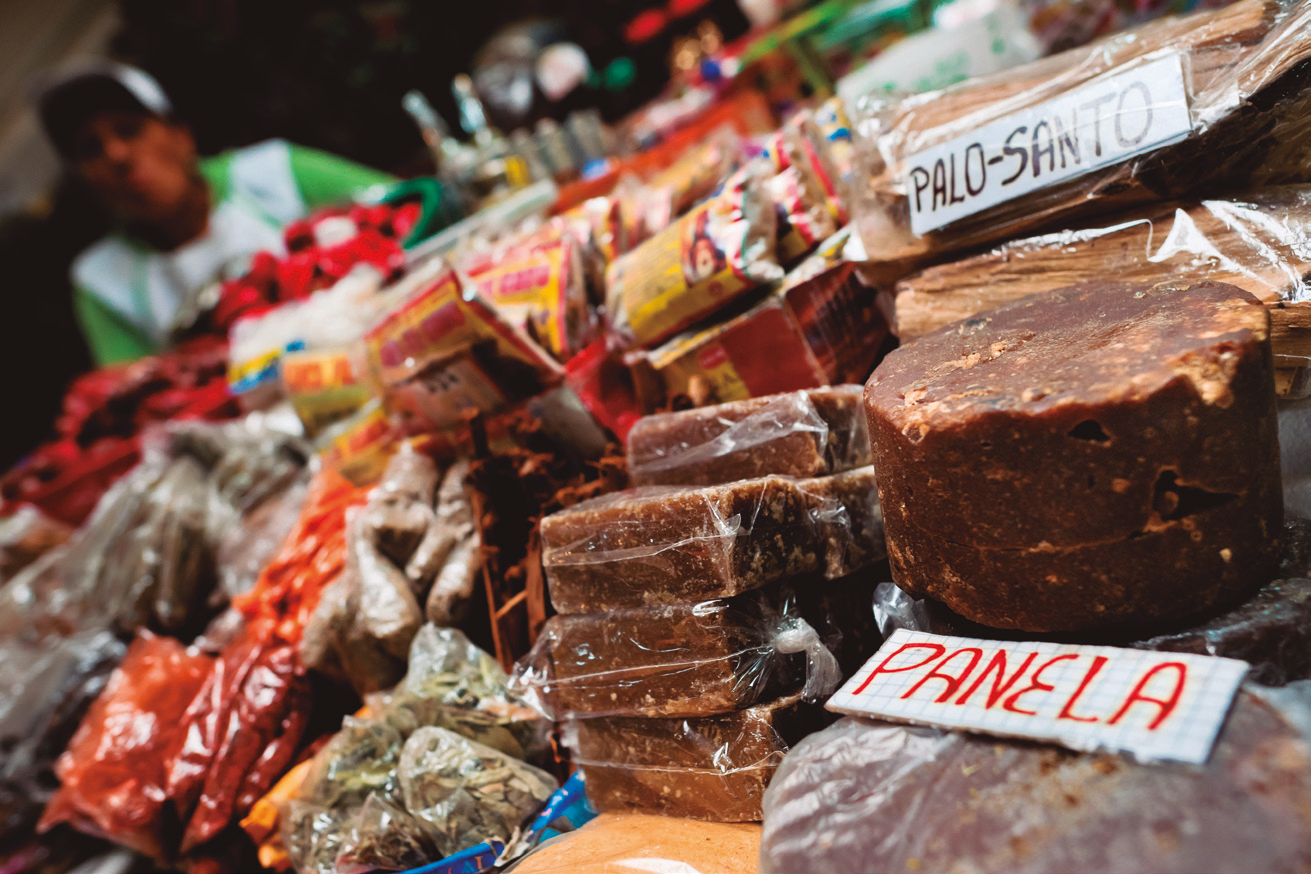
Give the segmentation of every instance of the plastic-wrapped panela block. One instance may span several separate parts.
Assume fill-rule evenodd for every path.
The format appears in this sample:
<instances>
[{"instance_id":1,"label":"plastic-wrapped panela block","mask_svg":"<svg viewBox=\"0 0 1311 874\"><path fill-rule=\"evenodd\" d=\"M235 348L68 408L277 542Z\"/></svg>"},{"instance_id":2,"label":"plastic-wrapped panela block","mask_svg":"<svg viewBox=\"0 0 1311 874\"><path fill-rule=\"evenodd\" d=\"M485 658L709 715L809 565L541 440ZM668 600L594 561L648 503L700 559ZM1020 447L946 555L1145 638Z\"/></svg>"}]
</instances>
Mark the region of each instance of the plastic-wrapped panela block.
<instances>
[{"instance_id":1,"label":"plastic-wrapped panela block","mask_svg":"<svg viewBox=\"0 0 1311 874\"><path fill-rule=\"evenodd\" d=\"M737 710L799 689L809 698L829 692L841 678L839 665L814 628L805 620L788 590L764 590L733 599L682 606L641 608L585 615L561 615L549 619L532 652L519 663L512 685L545 714L557 720L583 716L705 716Z\"/></svg>"},{"instance_id":2,"label":"plastic-wrapped panela block","mask_svg":"<svg viewBox=\"0 0 1311 874\"><path fill-rule=\"evenodd\" d=\"M648 719L637 717L613 717L572 721L565 728L565 741L572 751L571 760L582 767L587 783L588 798L599 811L640 812L720 822L759 822L765 788L790 746L827 722L821 705L804 703L797 694L735 712L712 717Z\"/></svg>"},{"instance_id":3,"label":"plastic-wrapped panela block","mask_svg":"<svg viewBox=\"0 0 1311 874\"><path fill-rule=\"evenodd\" d=\"M1253 686L1239 691L1207 764L1135 763L1123 756L1080 754L1045 745L849 718L804 739L788 754L765 795L761 874L854 871L999 871L1050 874L1073 871L1146 871L1175 874L1305 870L1311 841L1311 683L1304 681L1276 691Z\"/></svg>"},{"instance_id":4,"label":"plastic-wrapped panela block","mask_svg":"<svg viewBox=\"0 0 1311 874\"><path fill-rule=\"evenodd\" d=\"M881 518L872 467L836 475L802 480L770 476L723 485L694 488L651 487L607 496L547 517L542 521L543 562L552 600L558 612L569 614L668 604L690 604L709 599L730 597L788 577L808 576L833 579L884 557Z\"/></svg>"},{"instance_id":5,"label":"plastic-wrapped panela block","mask_svg":"<svg viewBox=\"0 0 1311 874\"><path fill-rule=\"evenodd\" d=\"M712 485L774 474L809 477L849 470L869 463L869 440L861 402L861 386L839 385L732 402L674 413L660 414L639 419L628 435L627 452L629 473L634 485Z\"/></svg>"}]
</instances>

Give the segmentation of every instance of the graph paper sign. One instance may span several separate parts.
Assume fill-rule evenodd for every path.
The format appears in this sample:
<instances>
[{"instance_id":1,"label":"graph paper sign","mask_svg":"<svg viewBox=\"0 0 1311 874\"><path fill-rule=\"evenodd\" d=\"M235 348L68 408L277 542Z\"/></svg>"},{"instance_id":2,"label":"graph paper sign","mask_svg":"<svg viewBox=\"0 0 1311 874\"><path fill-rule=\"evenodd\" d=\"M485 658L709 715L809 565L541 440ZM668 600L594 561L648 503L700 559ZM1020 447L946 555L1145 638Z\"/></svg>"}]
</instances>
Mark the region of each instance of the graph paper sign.
<instances>
[{"instance_id":1,"label":"graph paper sign","mask_svg":"<svg viewBox=\"0 0 1311 874\"><path fill-rule=\"evenodd\" d=\"M828 701L827 708L836 712L1053 742L1080 751L1106 750L1130 752L1140 760L1165 759L1197 763L1205 761L1248 664L1239 660L1118 648L1029 642L1003 642L935 635L898 629L862 669Z\"/></svg>"}]
</instances>

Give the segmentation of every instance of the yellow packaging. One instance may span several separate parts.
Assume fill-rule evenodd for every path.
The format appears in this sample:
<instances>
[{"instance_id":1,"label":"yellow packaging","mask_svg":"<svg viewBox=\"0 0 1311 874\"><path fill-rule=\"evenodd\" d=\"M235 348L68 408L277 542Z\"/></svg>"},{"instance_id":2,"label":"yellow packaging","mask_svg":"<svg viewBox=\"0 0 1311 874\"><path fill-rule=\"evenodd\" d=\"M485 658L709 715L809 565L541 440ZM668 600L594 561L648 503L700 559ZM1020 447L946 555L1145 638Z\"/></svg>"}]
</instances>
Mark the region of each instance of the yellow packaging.
<instances>
[{"instance_id":1,"label":"yellow packaging","mask_svg":"<svg viewBox=\"0 0 1311 874\"><path fill-rule=\"evenodd\" d=\"M313 436L331 424L358 410L370 399L370 392L361 377L349 351L345 349L289 352L282 357L281 372L284 388L308 435Z\"/></svg>"},{"instance_id":2,"label":"yellow packaging","mask_svg":"<svg viewBox=\"0 0 1311 874\"><path fill-rule=\"evenodd\" d=\"M695 207L682 218L613 263L607 273L607 304L612 340L621 347L651 346L690 326L757 285L782 278L784 272L775 260L776 213L757 170L736 174L721 193Z\"/></svg>"}]
</instances>

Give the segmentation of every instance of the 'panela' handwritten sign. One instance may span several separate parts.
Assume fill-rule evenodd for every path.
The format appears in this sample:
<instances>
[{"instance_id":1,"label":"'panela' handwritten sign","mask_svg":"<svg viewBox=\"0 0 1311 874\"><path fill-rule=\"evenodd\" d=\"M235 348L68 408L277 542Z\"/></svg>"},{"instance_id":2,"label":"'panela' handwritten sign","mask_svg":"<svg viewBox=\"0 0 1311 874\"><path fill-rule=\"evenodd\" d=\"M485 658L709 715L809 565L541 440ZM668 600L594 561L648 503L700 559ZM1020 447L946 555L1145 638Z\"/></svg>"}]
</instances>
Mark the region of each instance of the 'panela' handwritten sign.
<instances>
[{"instance_id":1,"label":"'panela' handwritten sign","mask_svg":"<svg viewBox=\"0 0 1311 874\"><path fill-rule=\"evenodd\" d=\"M1027 642L1002 642L944 636L897 630L868 663L828 701L827 708L838 712L1055 742L1077 750L1105 749L1131 752L1141 760L1166 759L1190 762L1205 761L1238 686L1249 666L1243 661L1205 656L1105 647Z\"/></svg>"},{"instance_id":2,"label":"'panela' handwritten sign","mask_svg":"<svg viewBox=\"0 0 1311 874\"><path fill-rule=\"evenodd\" d=\"M1183 138L1192 128L1180 56L1172 53L1071 89L1058 96L982 126L969 133L909 156L905 179L912 232L920 235L985 209L1098 168L1109 166Z\"/></svg>"}]
</instances>

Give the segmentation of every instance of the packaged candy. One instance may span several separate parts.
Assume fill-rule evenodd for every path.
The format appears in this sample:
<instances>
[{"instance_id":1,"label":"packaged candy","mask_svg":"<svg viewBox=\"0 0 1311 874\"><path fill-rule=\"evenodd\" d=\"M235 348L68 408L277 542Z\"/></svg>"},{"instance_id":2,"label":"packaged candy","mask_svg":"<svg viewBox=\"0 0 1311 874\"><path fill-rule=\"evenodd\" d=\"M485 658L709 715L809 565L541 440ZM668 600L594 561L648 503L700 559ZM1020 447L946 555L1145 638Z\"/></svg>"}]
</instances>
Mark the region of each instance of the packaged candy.
<instances>
[{"instance_id":1,"label":"packaged candy","mask_svg":"<svg viewBox=\"0 0 1311 874\"><path fill-rule=\"evenodd\" d=\"M699 204L677 221L610 265L607 275L606 301L611 339L616 346L651 346L686 328L760 284L780 279L784 273L773 258L777 221L758 169L747 169L733 177L719 194Z\"/></svg>"},{"instance_id":2,"label":"packaged candy","mask_svg":"<svg viewBox=\"0 0 1311 874\"><path fill-rule=\"evenodd\" d=\"M863 382L872 369L888 331L872 290L863 280L855 264L841 261L825 267L824 260L806 260L785 279L783 285L750 309L725 322L678 336L643 356L642 366L651 370L662 391L663 402L680 395L703 395L718 403L844 382Z\"/></svg>"}]
</instances>

